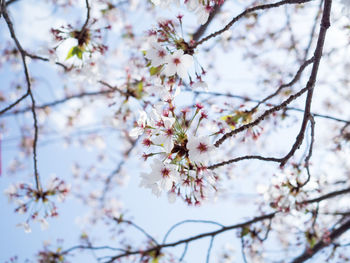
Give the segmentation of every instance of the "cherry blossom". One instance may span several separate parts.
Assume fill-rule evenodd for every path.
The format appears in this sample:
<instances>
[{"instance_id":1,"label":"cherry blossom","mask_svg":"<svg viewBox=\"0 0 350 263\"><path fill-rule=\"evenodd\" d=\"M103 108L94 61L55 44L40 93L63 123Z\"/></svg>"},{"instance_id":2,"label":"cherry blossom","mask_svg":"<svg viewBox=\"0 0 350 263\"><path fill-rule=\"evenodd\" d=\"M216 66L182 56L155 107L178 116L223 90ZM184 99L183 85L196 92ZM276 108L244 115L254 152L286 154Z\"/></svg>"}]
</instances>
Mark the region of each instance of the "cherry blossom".
<instances>
[{"instance_id":1,"label":"cherry blossom","mask_svg":"<svg viewBox=\"0 0 350 263\"><path fill-rule=\"evenodd\" d=\"M188 73L188 69L192 66L193 62L193 57L190 55L186 54L185 55L183 50L176 50L173 54L169 55L166 60L167 63L163 71L166 76L172 76L176 74L180 77L184 79L187 75Z\"/></svg>"},{"instance_id":2,"label":"cherry blossom","mask_svg":"<svg viewBox=\"0 0 350 263\"><path fill-rule=\"evenodd\" d=\"M58 213L57 208L54 201L52 200L52 196L56 196L58 201L60 202L64 200L68 194L70 190L70 185L67 185L64 181L59 179L55 177L50 180L46 187L45 191L37 189L30 184L20 183L14 185L10 185L8 189L5 190L5 193L8 197L10 202L15 202L18 206L14 211L21 214L25 214L29 213L26 222L20 224L17 226L23 226L26 232L30 232L29 221L39 222L41 225L43 230L47 228L48 224L45 218L52 217L57 217Z\"/></svg>"},{"instance_id":3,"label":"cherry blossom","mask_svg":"<svg viewBox=\"0 0 350 263\"><path fill-rule=\"evenodd\" d=\"M151 165L152 171L148 174L143 172L141 175L142 180L141 181L140 186L147 188L150 188L155 195L159 196L162 191L168 191L172 188L173 184L179 182L179 174L177 171L176 165L164 163L161 160L155 159Z\"/></svg>"},{"instance_id":4,"label":"cherry blossom","mask_svg":"<svg viewBox=\"0 0 350 263\"><path fill-rule=\"evenodd\" d=\"M132 129L129 134L132 137L136 138L140 136L143 132L146 125L147 118L147 114L143 111L139 111L139 118L137 122L137 126Z\"/></svg>"},{"instance_id":5,"label":"cherry blossom","mask_svg":"<svg viewBox=\"0 0 350 263\"><path fill-rule=\"evenodd\" d=\"M207 163L210 158L210 155L213 150L213 147L209 137L206 137L202 136L202 137L195 138L197 137L192 137L188 138L187 147L189 151L189 157L192 162L199 164L203 164Z\"/></svg>"},{"instance_id":6,"label":"cherry blossom","mask_svg":"<svg viewBox=\"0 0 350 263\"><path fill-rule=\"evenodd\" d=\"M163 147L166 153L170 153L174 146L174 142L172 136L172 132L169 128L168 130L166 130L170 132L163 134L161 134L157 136L153 139L152 140L153 143L162 147Z\"/></svg>"},{"instance_id":7,"label":"cherry blossom","mask_svg":"<svg viewBox=\"0 0 350 263\"><path fill-rule=\"evenodd\" d=\"M202 25L206 23L209 17L211 11L211 7L209 6L199 6L195 13L196 13L197 17L197 22Z\"/></svg>"},{"instance_id":8,"label":"cherry blossom","mask_svg":"<svg viewBox=\"0 0 350 263\"><path fill-rule=\"evenodd\" d=\"M146 52L146 53L145 57L150 60L151 60L151 66L153 67L157 67L166 63L168 53L165 49L155 42L153 42L152 44L151 42L151 46Z\"/></svg>"}]
</instances>

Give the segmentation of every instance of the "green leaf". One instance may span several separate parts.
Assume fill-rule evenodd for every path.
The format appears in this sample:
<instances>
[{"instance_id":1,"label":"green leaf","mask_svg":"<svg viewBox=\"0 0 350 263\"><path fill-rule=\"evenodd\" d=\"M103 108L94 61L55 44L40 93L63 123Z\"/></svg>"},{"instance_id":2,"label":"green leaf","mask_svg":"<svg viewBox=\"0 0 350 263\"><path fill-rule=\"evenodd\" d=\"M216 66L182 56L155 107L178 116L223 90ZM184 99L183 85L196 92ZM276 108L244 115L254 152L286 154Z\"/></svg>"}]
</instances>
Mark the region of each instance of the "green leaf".
<instances>
[{"instance_id":1,"label":"green leaf","mask_svg":"<svg viewBox=\"0 0 350 263\"><path fill-rule=\"evenodd\" d=\"M138 99L142 98L143 90L143 82L141 81L137 84L136 89L136 93L135 91L136 95L137 100Z\"/></svg>"},{"instance_id":2,"label":"green leaf","mask_svg":"<svg viewBox=\"0 0 350 263\"><path fill-rule=\"evenodd\" d=\"M73 56L74 56L75 52L75 47L72 47L69 51L67 55L66 60L67 60Z\"/></svg>"},{"instance_id":3,"label":"green leaf","mask_svg":"<svg viewBox=\"0 0 350 263\"><path fill-rule=\"evenodd\" d=\"M244 227L242 228L241 237L245 236L250 233L250 229L248 227Z\"/></svg>"},{"instance_id":4,"label":"green leaf","mask_svg":"<svg viewBox=\"0 0 350 263\"><path fill-rule=\"evenodd\" d=\"M220 119L226 122L230 127L230 128L234 130L235 128L235 126L238 122L240 118L240 116L236 115L225 115L227 116L222 116Z\"/></svg>"},{"instance_id":5,"label":"green leaf","mask_svg":"<svg viewBox=\"0 0 350 263\"><path fill-rule=\"evenodd\" d=\"M81 49L77 47L77 49L76 54L78 58L82 60L82 57L83 53Z\"/></svg>"},{"instance_id":6,"label":"green leaf","mask_svg":"<svg viewBox=\"0 0 350 263\"><path fill-rule=\"evenodd\" d=\"M65 60L67 60L74 56L75 55L80 59L82 60L83 52L83 50L77 46L73 46L75 47L72 47L69 51Z\"/></svg>"},{"instance_id":7,"label":"green leaf","mask_svg":"<svg viewBox=\"0 0 350 263\"><path fill-rule=\"evenodd\" d=\"M158 74L161 70L163 66L160 66L156 67L151 67L150 70L150 75L152 76Z\"/></svg>"},{"instance_id":8,"label":"green leaf","mask_svg":"<svg viewBox=\"0 0 350 263\"><path fill-rule=\"evenodd\" d=\"M306 232L305 231L305 235L308 243L311 249L314 249L312 248L316 245L318 238L317 240L317 236L314 233Z\"/></svg>"}]
</instances>

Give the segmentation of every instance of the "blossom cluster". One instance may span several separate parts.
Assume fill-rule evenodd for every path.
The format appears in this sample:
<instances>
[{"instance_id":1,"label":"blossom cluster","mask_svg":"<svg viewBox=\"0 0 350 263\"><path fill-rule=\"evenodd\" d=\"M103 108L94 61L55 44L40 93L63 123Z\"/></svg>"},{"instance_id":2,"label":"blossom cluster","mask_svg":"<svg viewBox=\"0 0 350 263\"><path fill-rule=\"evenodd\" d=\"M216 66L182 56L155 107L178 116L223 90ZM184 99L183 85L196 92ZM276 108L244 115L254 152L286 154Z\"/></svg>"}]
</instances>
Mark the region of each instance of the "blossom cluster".
<instances>
[{"instance_id":1,"label":"blossom cluster","mask_svg":"<svg viewBox=\"0 0 350 263\"><path fill-rule=\"evenodd\" d=\"M162 85L167 82L170 85L175 84L178 80L178 84L182 86L185 81L193 88L201 88L207 91L208 85L201 79L206 72L195 56L195 42L192 40L186 41L183 36L178 35L178 22L168 19L159 21L157 27L148 31L148 34L143 51L145 57L149 68L150 77L148 79L156 82L160 81ZM182 26L182 16L177 16L180 22L180 26ZM195 78L192 77L195 73Z\"/></svg>"},{"instance_id":2,"label":"blossom cluster","mask_svg":"<svg viewBox=\"0 0 350 263\"><path fill-rule=\"evenodd\" d=\"M150 71L151 75L161 74L167 77L171 77L176 75L182 79L186 78L188 74L188 71L193 64L193 50L189 44L181 37L177 35L176 24L173 20L164 20L159 22L158 23L158 27L149 31L149 48L145 52L145 56L149 61Z\"/></svg>"},{"instance_id":3,"label":"blossom cluster","mask_svg":"<svg viewBox=\"0 0 350 263\"><path fill-rule=\"evenodd\" d=\"M258 191L264 195L264 199L269 202L271 207L279 211L288 212L293 209L299 210L306 206L305 202L308 196L308 192L315 184L313 181L309 182L304 186L306 178L302 178L303 176L299 170L295 171L286 170L282 173L279 173L273 176L271 183L269 187L265 187L261 185L258 186Z\"/></svg>"},{"instance_id":4,"label":"blossom cluster","mask_svg":"<svg viewBox=\"0 0 350 263\"><path fill-rule=\"evenodd\" d=\"M55 178L50 181L45 190L38 189L29 184L22 183L18 183L14 185L10 185L8 189L5 190L5 193L8 197L10 202L15 202L18 206L14 211L22 214L29 213L29 217L27 219L25 223L19 224L19 226L23 226L26 232L32 232L28 222L33 221L40 222L43 229L47 229L48 225L46 218L50 217L54 217L58 216L57 208L54 202L50 197L56 196L58 201L63 201L69 192L70 188L62 179Z\"/></svg>"},{"instance_id":5,"label":"blossom cluster","mask_svg":"<svg viewBox=\"0 0 350 263\"><path fill-rule=\"evenodd\" d=\"M67 40L74 40L76 43L76 45L72 46L69 51L65 59L69 59L75 56L79 59L83 60L83 54L87 53L91 54L97 52L103 55L107 51L108 47L101 43L102 34L102 30L108 30L112 28L109 26L102 28L93 29L91 26L93 24L97 21L95 19L89 27L85 27L81 29L75 29L72 25L68 24L67 26L62 26L59 28L52 28L51 32L56 42L58 42L57 46L53 49L57 49L61 44Z\"/></svg>"},{"instance_id":6,"label":"blossom cluster","mask_svg":"<svg viewBox=\"0 0 350 263\"><path fill-rule=\"evenodd\" d=\"M214 148L209 136L197 136L198 130L202 121L207 118L206 113L202 110L203 106L199 104L195 105L191 116L189 116L191 110L187 108L184 109L177 115L170 99L167 103L155 105L149 115L142 111L135 127L131 130L130 136L137 137L144 133L145 137L142 141L143 145L150 150L142 156L145 160L156 155L157 157L151 165L152 172L148 173L142 173L141 186L151 189L153 194L160 196L163 191L167 192L169 197L170 202L175 201L176 196L182 196L185 201L189 204L198 204L209 195L213 189L215 193L215 185L218 178L212 171L207 168L208 161L210 156L213 152Z\"/></svg>"}]
</instances>

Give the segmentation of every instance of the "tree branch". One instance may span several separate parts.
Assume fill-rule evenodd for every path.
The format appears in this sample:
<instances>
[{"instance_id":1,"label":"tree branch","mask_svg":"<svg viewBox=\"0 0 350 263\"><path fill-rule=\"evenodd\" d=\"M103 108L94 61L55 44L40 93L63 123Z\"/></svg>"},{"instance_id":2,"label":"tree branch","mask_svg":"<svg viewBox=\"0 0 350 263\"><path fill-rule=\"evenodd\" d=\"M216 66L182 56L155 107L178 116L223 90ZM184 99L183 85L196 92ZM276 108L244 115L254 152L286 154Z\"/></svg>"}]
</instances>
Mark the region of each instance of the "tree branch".
<instances>
[{"instance_id":1,"label":"tree branch","mask_svg":"<svg viewBox=\"0 0 350 263\"><path fill-rule=\"evenodd\" d=\"M272 213L257 217L243 223L238 224L221 228L221 229L215 231L204 233L194 236L181 240L171 243L164 244L157 246L152 247L141 251L141 250L130 251L111 257L112 258L106 262L110 263L113 262L118 259L132 255L136 255L138 254L142 255L146 255L151 252L155 251L159 251L164 248L177 246L181 244L186 244L193 241L207 237L215 237L215 236L227 231L244 227L245 226L268 219L270 219L274 217L276 213Z\"/></svg>"},{"instance_id":2,"label":"tree branch","mask_svg":"<svg viewBox=\"0 0 350 263\"><path fill-rule=\"evenodd\" d=\"M332 192L329 193L324 195L317 198L307 200L301 203L304 204L317 203L330 198L337 197L337 196L345 194L350 193L350 188L348 188L346 189L340 190Z\"/></svg>"},{"instance_id":3,"label":"tree branch","mask_svg":"<svg viewBox=\"0 0 350 263\"><path fill-rule=\"evenodd\" d=\"M206 30L216 15L219 13L222 6L222 4L220 5L215 5L212 11L209 16L208 20L207 21L204 25L201 25L193 35L192 38L194 41L198 41L200 37L204 34Z\"/></svg>"},{"instance_id":4,"label":"tree branch","mask_svg":"<svg viewBox=\"0 0 350 263\"><path fill-rule=\"evenodd\" d=\"M311 248L307 247L303 253L292 261L292 263L301 263L311 258L318 252L324 248L330 245L332 242L343 234L350 229L350 219L343 224L339 227L332 231L330 235L330 242L326 242L323 240L321 240L317 243Z\"/></svg>"},{"instance_id":5,"label":"tree branch","mask_svg":"<svg viewBox=\"0 0 350 263\"><path fill-rule=\"evenodd\" d=\"M238 161L243 159L255 159L279 162L281 166L284 166L287 161L294 155L295 151L299 148L303 141L306 127L311 115L311 107L313 92L321 59L327 30L330 26L330 19L331 1L325 1L324 9L322 18L320 31L318 39L316 48L314 54L314 60L312 69L311 74L307 83L306 87L297 93L291 96L281 104L266 111L259 117L254 121L238 128L230 132L223 135L215 144L216 147L220 146L226 139L236 134L254 126L261 122L263 119L272 113L281 109L286 106L292 101L300 96L307 91L307 98L306 98L304 114L302 124L299 132L293 145L291 149L282 159L278 158L274 158L257 156L249 156L237 158L226 162L230 163ZM220 166L224 165L224 161Z\"/></svg>"},{"instance_id":6,"label":"tree branch","mask_svg":"<svg viewBox=\"0 0 350 263\"><path fill-rule=\"evenodd\" d=\"M300 78L303 72L307 66L314 62L314 57L313 57L308 60L305 61L300 67L295 75L291 81L285 84L280 85L276 91L270 95L266 97L257 104L251 111L252 112L253 112L262 104L279 94L282 90L295 84Z\"/></svg>"},{"instance_id":7,"label":"tree branch","mask_svg":"<svg viewBox=\"0 0 350 263\"><path fill-rule=\"evenodd\" d=\"M226 31L235 24L235 23L248 14L259 10L265 10L278 7L283 5L290 4L300 4L308 2L313 0L285 0L270 4L259 5L254 7L252 7L247 9L232 19L224 28L213 33L204 38L197 42L193 45L193 49L200 45L212 38L213 38L221 34Z\"/></svg>"},{"instance_id":8,"label":"tree branch","mask_svg":"<svg viewBox=\"0 0 350 263\"><path fill-rule=\"evenodd\" d=\"M1 6L2 12L10 33L11 37L14 41L17 48L21 55L23 67L27 85L27 93L31 100L31 109L34 122L34 129L33 152L34 174L35 179L36 187L39 192L42 192L42 189L40 181L39 176L37 165L37 152L38 130L38 125L36 113L36 103L32 91L31 86L31 82L27 65L26 60L26 52L22 47L16 36L13 25L11 21L7 12L6 5L5 1L3 0ZM19 103L19 101L16 102Z\"/></svg>"},{"instance_id":9,"label":"tree branch","mask_svg":"<svg viewBox=\"0 0 350 263\"><path fill-rule=\"evenodd\" d=\"M240 127L230 132L223 135L220 139L215 142L215 147L219 147L225 140L232 136L241 132L257 125L263 120L271 114L284 108L288 105L293 101L305 93L309 88L307 85L306 87L302 89L298 92L288 97L285 101L278 105L271 108L271 109L267 110L253 122L243 125Z\"/></svg>"}]
</instances>

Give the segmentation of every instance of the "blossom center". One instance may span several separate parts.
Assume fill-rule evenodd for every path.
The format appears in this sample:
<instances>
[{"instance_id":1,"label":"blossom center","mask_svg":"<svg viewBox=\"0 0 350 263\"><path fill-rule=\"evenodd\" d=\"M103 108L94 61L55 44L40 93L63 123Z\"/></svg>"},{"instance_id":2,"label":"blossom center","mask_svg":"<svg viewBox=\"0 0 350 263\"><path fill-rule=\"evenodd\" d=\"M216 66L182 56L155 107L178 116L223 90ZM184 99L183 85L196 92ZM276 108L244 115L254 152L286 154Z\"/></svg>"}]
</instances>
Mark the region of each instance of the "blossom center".
<instances>
[{"instance_id":1,"label":"blossom center","mask_svg":"<svg viewBox=\"0 0 350 263\"><path fill-rule=\"evenodd\" d=\"M162 58L166 55L164 51L163 50L159 50L158 52L158 56Z\"/></svg>"},{"instance_id":2,"label":"blossom center","mask_svg":"<svg viewBox=\"0 0 350 263\"><path fill-rule=\"evenodd\" d=\"M165 168L164 167L161 171L162 176L165 177L169 177L170 171L169 169Z\"/></svg>"},{"instance_id":3,"label":"blossom center","mask_svg":"<svg viewBox=\"0 0 350 263\"><path fill-rule=\"evenodd\" d=\"M200 152L201 153L208 151L208 146L207 145L203 143L199 143L199 146L198 144L197 148Z\"/></svg>"},{"instance_id":4,"label":"blossom center","mask_svg":"<svg viewBox=\"0 0 350 263\"><path fill-rule=\"evenodd\" d=\"M172 136L173 134L173 130L171 129L167 129L166 132L165 132L168 137Z\"/></svg>"},{"instance_id":5,"label":"blossom center","mask_svg":"<svg viewBox=\"0 0 350 263\"><path fill-rule=\"evenodd\" d=\"M180 59L178 58L174 58L173 61L174 64L177 65L181 63Z\"/></svg>"}]
</instances>

